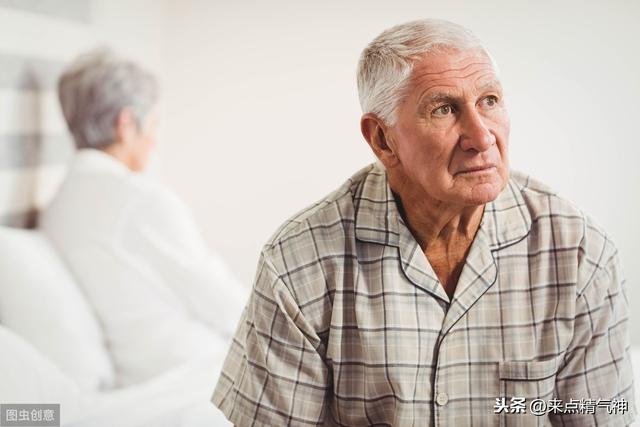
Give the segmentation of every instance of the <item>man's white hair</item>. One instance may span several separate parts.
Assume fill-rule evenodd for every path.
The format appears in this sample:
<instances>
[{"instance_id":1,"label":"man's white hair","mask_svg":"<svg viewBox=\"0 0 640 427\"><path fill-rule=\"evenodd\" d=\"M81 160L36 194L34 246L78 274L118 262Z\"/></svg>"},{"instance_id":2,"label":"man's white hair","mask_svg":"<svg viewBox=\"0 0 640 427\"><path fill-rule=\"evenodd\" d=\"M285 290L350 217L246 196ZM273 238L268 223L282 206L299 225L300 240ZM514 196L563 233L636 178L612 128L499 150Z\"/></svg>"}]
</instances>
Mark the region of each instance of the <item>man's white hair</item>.
<instances>
[{"instance_id":1,"label":"man's white hair","mask_svg":"<svg viewBox=\"0 0 640 427\"><path fill-rule=\"evenodd\" d=\"M133 62L122 58L105 48L100 48L79 56L64 72L58 82L58 94L64 117L76 143L77 148L93 148L102 149L114 142L116 138L116 123L118 115L125 108L129 108L139 128L157 100L157 83L154 76Z\"/></svg>"},{"instance_id":2,"label":"man's white hair","mask_svg":"<svg viewBox=\"0 0 640 427\"><path fill-rule=\"evenodd\" d=\"M362 113L374 113L389 126L395 124L397 108L404 95L415 62L427 54L444 49L462 50L478 48L483 50L492 62L494 69L497 74L497 67L489 52L472 32L460 25L444 20L425 19L408 22L385 30L364 48L359 61L357 75L358 90Z\"/></svg>"}]
</instances>

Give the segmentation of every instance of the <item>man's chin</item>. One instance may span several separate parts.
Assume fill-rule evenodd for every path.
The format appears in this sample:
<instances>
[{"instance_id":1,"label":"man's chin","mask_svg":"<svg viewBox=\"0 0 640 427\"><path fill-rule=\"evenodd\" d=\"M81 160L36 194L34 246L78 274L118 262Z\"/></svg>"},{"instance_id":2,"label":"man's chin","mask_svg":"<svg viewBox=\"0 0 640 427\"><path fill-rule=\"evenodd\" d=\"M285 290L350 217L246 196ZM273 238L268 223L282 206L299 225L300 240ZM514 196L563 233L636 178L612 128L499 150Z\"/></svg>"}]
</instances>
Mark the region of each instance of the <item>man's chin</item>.
<instances>
[{"instance_id":1,"label":"man's chin","mask_svg":"<svg viewBox=\"0 0 640 427\"><path fill-rule=\"evenodd\" d=\"M505 187L505 184L500 180L473 184L466 195L466 203L472 205L480 205L488 203L496 199Z\"/></svg>"},{"instance_id":2,"label":"man's chin","mask_svg":"<svg viewBox=\"0 0 640 427\"><path fill-rule=\"evenodd\" d=\"M491 170L467 174L456 174L455 179L455 186L459 188L459 193L465 204L472 205L479 205L488 203L496 199L505 187L509 176L505 177L503 171L493 167Z\"/></svg>"}]
</instances>

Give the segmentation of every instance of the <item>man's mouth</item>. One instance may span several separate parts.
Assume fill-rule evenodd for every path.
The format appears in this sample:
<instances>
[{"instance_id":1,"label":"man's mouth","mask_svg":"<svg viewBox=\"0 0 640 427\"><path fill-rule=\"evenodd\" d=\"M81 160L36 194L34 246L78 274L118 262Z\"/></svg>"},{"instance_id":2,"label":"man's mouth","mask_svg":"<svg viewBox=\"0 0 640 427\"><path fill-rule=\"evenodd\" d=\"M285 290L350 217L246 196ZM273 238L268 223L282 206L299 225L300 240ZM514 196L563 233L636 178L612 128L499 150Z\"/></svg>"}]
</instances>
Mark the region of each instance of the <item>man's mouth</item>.
<instances>
[{"instance_id":1,"label":"man's mouth","mask_svg":"<svg viewBox=\"0 0 640 427\"><path fill-rule=\"evenodd\" d=\"M467 174L476 173L489 172L496 168L496 166L492 164L488 164L486 165L482 165L470 167L464 169L458 172L458 174Z\"/></svg>"}]
</instances>

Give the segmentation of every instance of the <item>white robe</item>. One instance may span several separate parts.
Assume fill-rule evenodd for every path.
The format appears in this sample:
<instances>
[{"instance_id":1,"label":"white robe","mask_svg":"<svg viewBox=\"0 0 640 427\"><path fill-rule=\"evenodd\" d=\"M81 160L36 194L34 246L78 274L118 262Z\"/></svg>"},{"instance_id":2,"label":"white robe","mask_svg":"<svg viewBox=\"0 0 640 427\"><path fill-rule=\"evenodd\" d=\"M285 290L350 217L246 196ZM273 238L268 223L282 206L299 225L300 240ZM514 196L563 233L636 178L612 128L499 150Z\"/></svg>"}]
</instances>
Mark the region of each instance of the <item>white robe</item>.
<instances>
[{"instance_id":1,"label":"white robe","mask_svg":"<svg viewBox=\"0 0 640 427\"><path fill-rule=\"evenodd\" d=\"M57 195L40 217L40 226L57 248L77 280L101 323L116 370L116 386L124 386L150 378L172 367L212 354L226 351L248 294L248 289L240 285L221 259L208 250L187 208L173 193L141 174L131 172L114 158L98 150L84 149L78 152L68 174Z\"/></svg>"}]
</instances>

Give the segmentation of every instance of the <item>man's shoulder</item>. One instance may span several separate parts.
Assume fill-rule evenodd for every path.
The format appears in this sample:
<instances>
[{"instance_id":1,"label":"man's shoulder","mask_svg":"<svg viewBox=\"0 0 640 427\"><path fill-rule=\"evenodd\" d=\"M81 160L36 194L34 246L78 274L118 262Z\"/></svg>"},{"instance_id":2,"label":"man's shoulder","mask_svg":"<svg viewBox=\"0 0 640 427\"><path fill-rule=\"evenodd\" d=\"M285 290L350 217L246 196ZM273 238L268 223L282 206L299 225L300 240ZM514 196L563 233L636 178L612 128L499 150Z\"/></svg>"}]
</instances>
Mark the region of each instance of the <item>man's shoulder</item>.
<instances>
[{"instance_id":1,"label":"man's shoulder","mask_svg":"<svg viewBox=\"0 0 640 427\"><path fill-rule=\"evenodd\" d=\"M555 189L540 180L520 171L511 171L511 178L519 189L530 213L533 223L539 222L545 219L557 219L574 220L585 229L585 233L593 232L604 237L608 235L604 228L590 215L572 201L562 195Z\"/></svg>"},{"instance_id":2,"label":"man's shoulder","mask_svg":"<svg viewBox=\"0 0 640 427\"><path fill-rule=\"evenodd\" d=\"M564 197L556 190L539 180L519 171L513 171L510 176L519 189L531 216L531 229L530 236L540 241L546 241L554 247L557 254L575 252L577 256L577 266L584 277L593 277L597 272L605 269L609 263L617 254L617 248L611 236L599 222L572 201ZM589 284L589 280L581 280L581 284L584 288ZM581 291L580 287L576 290Z\"/></svg>"},{"instance_id":3,"label":"man's shoulder","mask_svg":"<svg viewBox=\"0 0 640 427\"><path fill-rule=\"evenodd\" d=\"M297 237L309 237L314 232L323 233L335 228L341 229L344 224L353 223L354 219L354 208L353 204L354 194L358 187L375 166L369 165L358 171L337 188L316 202L299 211L286 220L267 241L266 248L282 244Z\"/></svg>"},{"instance_id":4,"label":"man's shoulder","mask_svg":"<svg viewBox=\"0 0 640 427\"><path fill-rule=\"evenodd\" d=\"M316 202L293 215L284 222L268 240L262 250L263 255L269 260L280 273L287 273L293 271L300 271L305 274L311 274L324 263L346 258L350 256L349 251L355 249L347 243L355 239L354 225L355 221L355 212L354 199L358 189L375 168L375 164L370 164L355 173L336 189Z\"/></svg>"}]
</instances>

